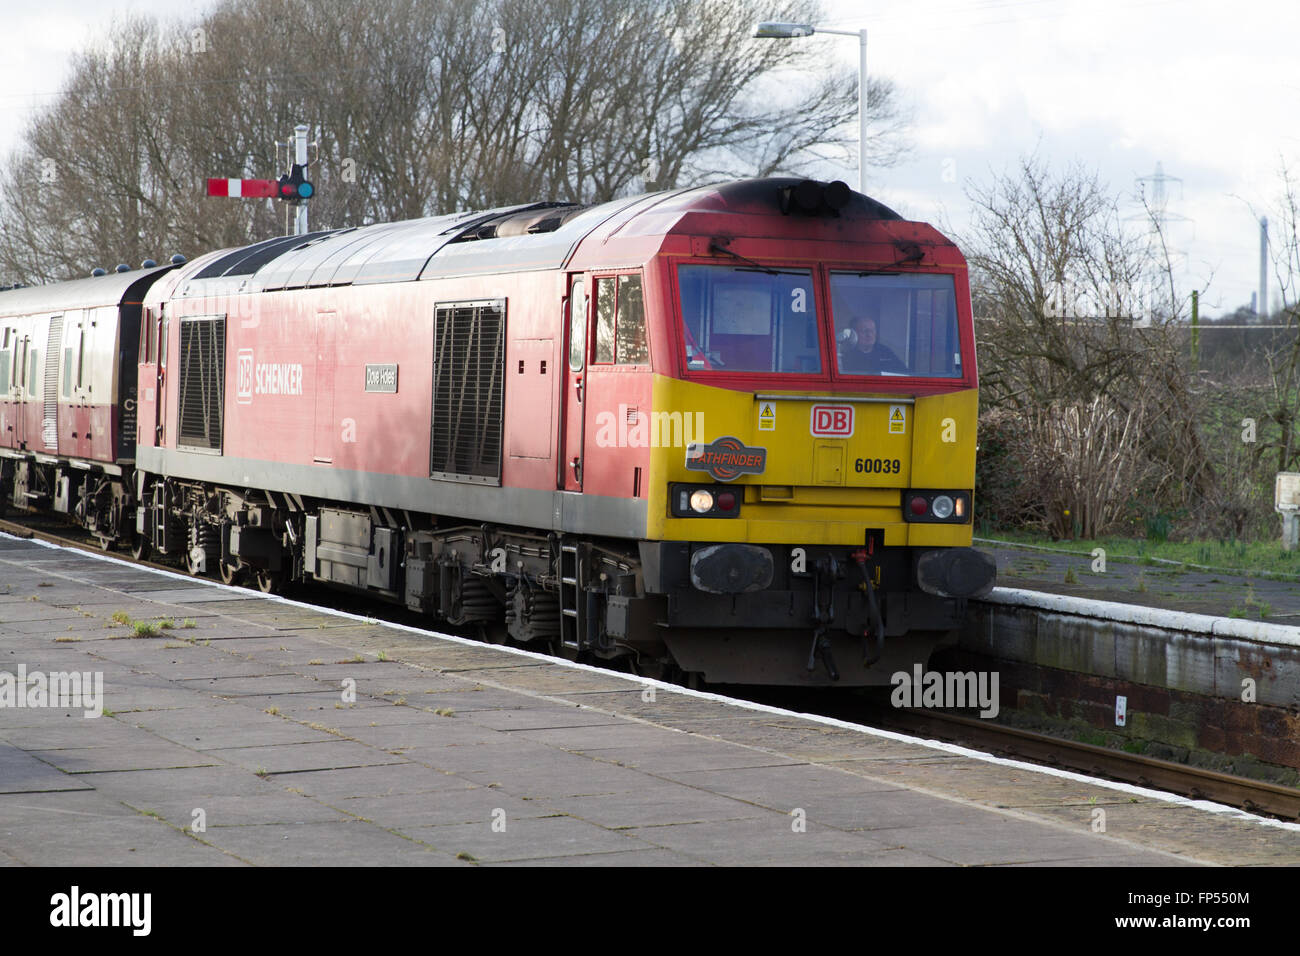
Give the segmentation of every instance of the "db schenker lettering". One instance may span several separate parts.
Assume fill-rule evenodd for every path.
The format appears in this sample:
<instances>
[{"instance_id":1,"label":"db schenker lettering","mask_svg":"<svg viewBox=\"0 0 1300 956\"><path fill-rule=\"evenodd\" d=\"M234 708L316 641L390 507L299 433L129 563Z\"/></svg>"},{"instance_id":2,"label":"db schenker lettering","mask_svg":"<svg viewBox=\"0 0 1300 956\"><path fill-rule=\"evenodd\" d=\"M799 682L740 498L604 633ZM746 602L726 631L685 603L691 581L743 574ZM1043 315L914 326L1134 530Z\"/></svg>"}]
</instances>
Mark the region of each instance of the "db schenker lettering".
<instances>
[{"instance_id":1,"label":"db schenker lettering","mask_svg":"<svg viewBox=\"0 0 1300 956\"><path fill-rule=\"evenodd\" d=\"M272 395L301 395L303 391L303 380L302 366L297 364L264 363L257 365L255 372L257 394Z\"/></svg>"}]
</instances>

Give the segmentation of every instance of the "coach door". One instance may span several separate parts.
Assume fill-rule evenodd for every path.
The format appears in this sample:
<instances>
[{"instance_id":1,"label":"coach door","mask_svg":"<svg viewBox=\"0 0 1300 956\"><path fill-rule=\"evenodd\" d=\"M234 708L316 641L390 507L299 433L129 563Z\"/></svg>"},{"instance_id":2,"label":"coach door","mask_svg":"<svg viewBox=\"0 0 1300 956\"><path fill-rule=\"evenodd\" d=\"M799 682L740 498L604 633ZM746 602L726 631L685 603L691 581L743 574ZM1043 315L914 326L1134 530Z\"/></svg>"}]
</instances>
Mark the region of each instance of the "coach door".
<instances>
[{"instance_id":1,"label":"coach door","mask_svg":"<svg viewBox=\"0 0 1300 956\"><path fill-rule=\"evenodd\" d=\"M162 428L164 407L164 388L166 335L162 314L163 305L156 311L150 307L143 310L141 325L141 339L139 355L139 380L137 394L137 441L143 446L161 446L163 442Z\"/></svg>"},{"instance_id":2,"label":"coach door","mask_svg":"<svg viewBox=\"0 0 1300 956\"><path fill-rule=\"evenodd\" d=\"M14 448L25 448L29 437L28 411L30 404L28 396L29 384L29 377L34 375L34 365L32 361L31 336L24 333L16 344L12 391L13 399L12 407L14 415Z\"/></svg>"},{"instance_id":3,"label":"coach door","mask_svg":"<svg viewBox=\"0 0 1300 956\"><path fill-rule=\"evenodd\" d=\"M561 473L557 477L557 487L567 491L582 491L583 439L585 420L585 380L587 360L588 295L584 278L579 275L570 278L570 295L567 298L567 354L564 397L562 451L558 464Z\"/></svg>"}]
</instances>

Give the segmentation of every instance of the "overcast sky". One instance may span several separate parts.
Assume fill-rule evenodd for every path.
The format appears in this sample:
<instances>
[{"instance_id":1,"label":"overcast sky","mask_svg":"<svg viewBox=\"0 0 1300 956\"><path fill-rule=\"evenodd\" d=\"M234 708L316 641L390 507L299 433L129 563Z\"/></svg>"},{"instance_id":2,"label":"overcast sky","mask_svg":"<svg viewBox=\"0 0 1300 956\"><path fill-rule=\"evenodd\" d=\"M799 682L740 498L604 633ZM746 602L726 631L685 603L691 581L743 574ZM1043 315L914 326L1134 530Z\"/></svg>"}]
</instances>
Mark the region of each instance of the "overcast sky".
<instances>
[{"instance_id":1,"label":"overcast sky","mask_svg":"<svg viewBox=\"0 0 1300 956\"><path fill-rule=\"evenodd\" d=\"M949 223L959 233L969 214L962 186L967 179L985 180L1033 151L1056 167L1077 160L1097 169L1112 188L1135 196L1138 176L1151 176L1158 160L1170 177L1168 212L1187 218L1169 226L1173 244L1184 251L1183 287L1206 289L1204 309L1212 315L1247 303L1258 283L1259 213L1267 214L1278 198L1280 161L1300 169L1300 86L1294 40L1300 33L1300 5L1277 2L1125 0L824 0L830 15L824 26L869 30L868 69L895 81L912 112L914 148L902 165L872 174L871 194L910 218ZM0 152L15 147L32 112L52 100L64 79L69 56L126 11L183 18L209 5L199 0L49 0L31 5L3 0L9 39L0 69ZM788 41L820 43L847 64L856 64L856 42L847 36ZM857 187L856 169L830 171Z\"/></svg>"}]
</instances>

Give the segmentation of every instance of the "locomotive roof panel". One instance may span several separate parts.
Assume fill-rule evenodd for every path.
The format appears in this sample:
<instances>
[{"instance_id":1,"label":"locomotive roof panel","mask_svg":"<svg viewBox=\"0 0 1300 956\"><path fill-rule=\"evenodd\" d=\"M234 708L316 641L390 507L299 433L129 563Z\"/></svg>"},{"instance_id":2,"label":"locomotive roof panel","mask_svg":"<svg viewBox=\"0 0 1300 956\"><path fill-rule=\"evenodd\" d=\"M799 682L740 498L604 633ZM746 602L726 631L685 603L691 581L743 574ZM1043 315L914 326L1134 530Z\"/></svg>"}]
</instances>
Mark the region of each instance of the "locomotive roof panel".
<instances>
[{"instance_id":1,"label":"locomotive roof panel","mask_svg":"<svg viewBox=\"0 0 1300 956\"><path fill-rule=\"evenodd\" d=\"M167 265L149 269L137 269L122 273L109 273L102 276L7 290L0 293L0 315L17 315L116 305L139 295L132 290L141 280L171 270L173 266Z\"/></svg>"},{"instance_id":2,"label":"locomotive roof panel","mask_svg":"<svg viewBox=\"0 0 1300 956\"><path fill-rule=\"evenodd\" d=\"M594 206L575 208L571 210L556 209L553 214L540 217L535 225L543 227L518 234L501 234L481 239L466 238L446 245L430 259L420 277L425 279L457 275L486 274L508 271L530 271L563 268L580 242L622 211L645 201L648 196L640 195Z\"/></svg>"},{"instance_id":3,"label":"locomotive roof panel","mask_svg":"<svg viewBox=\"0 0 1300 956\"><path fill-rule=\"evenodd\" d=\"M232 292L409 281L449 276L565 268L583 241L590 240L589 254L601 258L635 258L646 253L645 241L607 247L612 240L659 238L675 231L689 231L699 217L768 215L788 209L791 191L808 181L792 178L768 178L637 195L591 206L563 203L537 203L276 238L221 253L189 276L183 294L204 293L187 285L191 280L243 279L223 284ZM849 194L830 218L814 215L792 216L814 230L835 222L836 231L847 231L860 221L903 222L900 216L881 203L838 185Z\"/></svg>"}]
</instances>

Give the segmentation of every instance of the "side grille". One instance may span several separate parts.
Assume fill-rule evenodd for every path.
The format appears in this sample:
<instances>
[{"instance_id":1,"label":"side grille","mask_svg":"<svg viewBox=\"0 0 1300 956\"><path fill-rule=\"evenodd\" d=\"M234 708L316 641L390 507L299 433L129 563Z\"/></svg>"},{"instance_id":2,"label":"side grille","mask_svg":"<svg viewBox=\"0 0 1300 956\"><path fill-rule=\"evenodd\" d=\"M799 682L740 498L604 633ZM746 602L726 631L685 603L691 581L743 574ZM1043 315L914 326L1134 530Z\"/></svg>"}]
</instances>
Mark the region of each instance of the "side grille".
<instances>
[{"instance_id":1,"label":"side grille","mask_svg":"<svg viewBox=\"0 0 1300 956\"><path fill-rule=\"evenodd\" d=\"M503 426L503 376L505 317L505 301L492 302L447 304L437 306L434 335L433 404L430 471L432 476L499 481Z\"/></svg>"},{"instance_id":2,"label":"side grille","mask_svg":"<svg viewBox=\"0 0 1300 956\"><path fill-rule=\"evenodd\" d=\"M42 436L45 447L50 450L56 450L58 442L57 423L58 391L58 365L62 341L63 315L51 317L45 360L44 389L44 404L42 428Z\"/></svg>"},{"instance_id":3,"label":"side grille","mask_svg":"<svg viewBox=\"0 0 1300 956\"><path fill-rule=\"evenodd\" d=\"M180 357L181 375L179 400L180 422L178 445L204 449L221 450L224 418L225 350L225 321L224 317L183 318L180 323Z\"/></svg>"}]
</instances>

